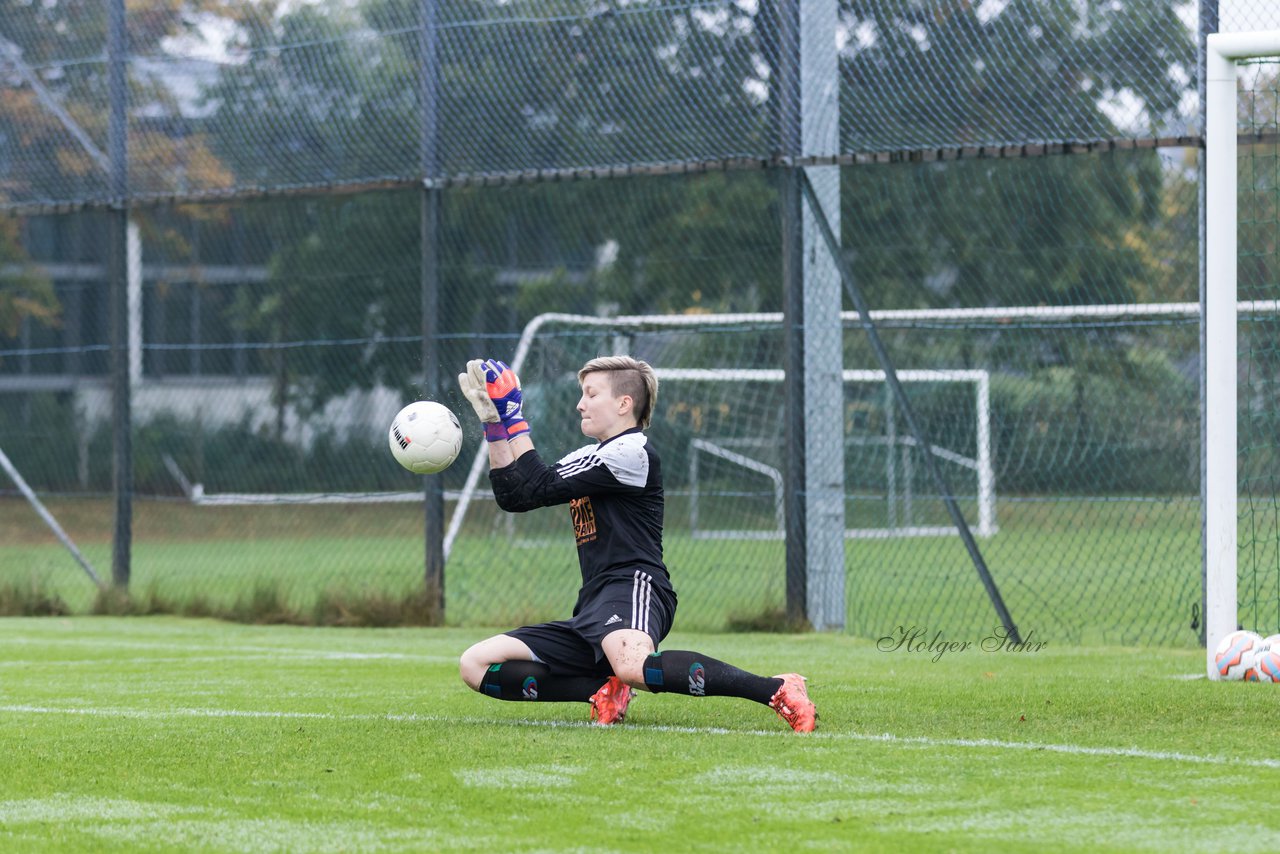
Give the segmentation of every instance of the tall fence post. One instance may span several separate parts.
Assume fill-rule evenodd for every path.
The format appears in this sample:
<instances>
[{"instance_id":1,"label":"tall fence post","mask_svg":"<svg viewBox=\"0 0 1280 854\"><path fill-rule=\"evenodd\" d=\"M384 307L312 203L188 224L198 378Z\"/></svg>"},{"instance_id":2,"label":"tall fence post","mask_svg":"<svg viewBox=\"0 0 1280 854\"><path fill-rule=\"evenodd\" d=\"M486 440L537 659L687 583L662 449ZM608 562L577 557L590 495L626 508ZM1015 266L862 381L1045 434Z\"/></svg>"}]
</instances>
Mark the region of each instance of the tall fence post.
<instances>
[{"instance_id":1,"label":"tall fence post","mask_svg":"<svg viewBox=\"0 0 1280 854\"><path fill-rule=\"evenodd\" d=\"M127 37L124 0L106 0L108 24L107 61L109 106L108 149L110 191L108 264L112 401L114 527L113 536L112 579L115 586L127 589L131 573L131 554L133 475L131 400L129 281L129 198L127 124Z\"/></svg>"},{"instance_id":2,"label":"tall fence post","mask_svg":"<svg viewBox=\"0 0 1280 854\"><path fill-rule=\"evenodd\" d=\"M1207 353L1208 341L1206 335L1207 280L1206 199L1207 159L1202 149L1197 165L1198 249L1198 298L1200 310L1198 324L1200 363L1199 379L1200 423L1200 436L1207 436L1207 410L1205 403L1207 395L1205 361L1203 354ZM1207 103L1206 65L1207 35L1217 32L1219 27L1219 0L1200 0L1197 45L1197 86L1199 103L1198 112L1202 134L1207 135L1206 107ZM1209 561L1204 508L1208 508L1206 443L1202 440L1199 447L1201 515L1201 614L1208 614L1208 573ZM1200 641L1203 646L1207 641L1207 620L1201 620L1198 628Z\"/></svg>"},{"instance_id":3,"label":"tall fence post","mask_svg":"<svg viewBox=\"0 0 1280 854\"><path fill-rule=\"evenodd\" d=\"M441 364L439 338L440 247L439 243L442 191L436 183L439 173L439 73L437 7L435 0L421 0L422 25L420 29L421 83L421 105L422 115L420 147L422 175L420 224L423 396L434 400L441 396ZM444 506L443 482L440 477L426 477L424 481L424 581L426 590L435 592L441 617L445 606Z\"/></svg>"},{"instance_id":4,"label":"tall fence post","mask_svg":"<svg viewBox=\"0 0 1280 854\"><path fill-rule=\"evenodd\" d=\"M843 629L845 620L843 400L842 366L841 287L834 259L829 255L802 193L800 167L784 168L781 189L787 426L785 479L787 508L786 600L790 617L805 616L817 630ZM837 25L835 0L780 0L778 22L781 148L788 157L837 154L838 150L839 82L834 33ZM839 211L839 167L809 168L827 210Z\"/></svg>"}]
</instances>

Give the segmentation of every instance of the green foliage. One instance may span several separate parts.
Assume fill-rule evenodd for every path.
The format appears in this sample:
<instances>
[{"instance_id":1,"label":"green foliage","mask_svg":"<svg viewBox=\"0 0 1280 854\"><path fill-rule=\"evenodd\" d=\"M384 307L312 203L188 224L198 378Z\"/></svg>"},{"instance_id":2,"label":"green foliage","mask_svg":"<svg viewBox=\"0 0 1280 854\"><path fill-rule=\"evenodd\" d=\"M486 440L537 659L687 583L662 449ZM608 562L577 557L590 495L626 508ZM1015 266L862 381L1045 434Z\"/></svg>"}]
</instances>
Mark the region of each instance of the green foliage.
<instances>
[{"instance_id":1,"label":"green foliage","mask_svg":"<svg viewBox=\"0 0 1280 854\"><path fill-rule=\"evenodd\" d=\"M762 171L662 179L658 186L642 194L638 185L631 189L643 204L628 204L623 188L611 198L602 197L596 207L612 215L610 234L621 240L618 261L605 273L605 294L618 303L621 313L748 312L781 311L781 279L780 228L775 176Z\"/></svg>"},{"instance_id":2,"label":"green foliage","mask_svg":"<svg viewBox=\"0 0 1280 854\"><path fill-rule=\"evenodd\" d=\"M101 202L109 192L105 163L109 120L108 42L109 20L106 6L93 0L64 0L35 4L13 0L0 2L5 54L13 58L11 82L0 97L0 137L16 142L7 149L11 158L5 165L4 200L42 204ZM151 121L130 115L130 178L132 191L183 194L210 186L225 186L231 176L209 151L202 133L171 134L157 131L153 121L163 115L168 120L181 112L175 93L162 74L150 71L128 75L129 103L142 106ZM128 6L128 52L159 60L170 40L205 39L202 30L216 15L234 21L236 13L220 0L160 0Z\"/></svg>"},{"instance_id":3,"label":"green foliage","mask_svg":"<svg viewBox=\"0 0 1280 854\"><path fill-rule=\"evenodd\" d=\"M309 603L300 604L278 580L262 579L239 595L214 599L204 595L172 596L153 585L136 594L118 587L109 587L98 591L88 612L95 615L138 617L164 615L210 618L231 622L261 625L307 625L341 627L436 626L443 624L438 593L424 587L399 594L381 590L326 588ZM12 586L0 586L0 616L66 615L73 612L61 599L34 586L27 590Z\"/></svg>"},{"instance_id":4,"label":"green foliage","mask_svg":"<svg viewBox=\"0 0 1280 854\"><path fill-rule=\"evenodd\" d=\"M772 607L755 614L732 614L726 620L726 630L735 633L771 633L794 634L812 631L812 625L804 617L788 613L785 608Z\"/></svg>"},{"instance_id":5,"label":"green foliage","mask_svg":"<svg viewBox=\"0 0 1280 854\"><path fill-rule=\"evenodd\" d=\"M72 609L57 592L50 589L47 584L36 577L24 582L16 580L0 582L0 617L43 616L65 616L72 613Z\"/></svg>"},{"instance_id":6,"label":"green foliage","mask_svg":"<svg viewBox=\"0 0 1280 854\"><path fill-rule=\"evenodd\" d=\"M682 133L721 127L747 151L776 139L777 68L762 76L759 62L776 63L771 5L752 12L731 5L708 17L684 9L653 16L612 2L585 14L579 3L547 5L458 3L439 10L450 39L441 54L441 114L449 116L446 140L467 139L443 153L456 174L524 164L546 143L545 162L628 162L630 133L609 133L643 115L664 117L652 134L657 149L683 150ZM539 311L619 312L768 311L782 306L779 207L774 174L762 171L447 190L441 223L442 329L474 335L513 334ZM855 272L875 307L1077 304L1189 297L1151 242L1163 216L1164 175L1157 154L1150 152L843 169L841 231ZM937 14L881 2L848 10L848 24L872 26L877 39L841 54L845 81L879 81L884 69L945 54L953 86L991 111L975 115L975 133L1073 114L1081 127L1110 123L1098 108L1099 90L1138 92L1153 117L1175 112L1180 89L1164 70L1189 58L1151 50L1135 61L1124 47L1133 36L1192 49L1171 9L1125 5L1014 2L989 15L965 5ZM419 200L414 192L296 206L262 208L262 227L276 230L271 286L238 306L239 325L270 344L313 338L378 340L360 359L335 348L312 358L275 350L276 404L318 405L347 389L379 381L401 386L415 366L413 355L381 341L418 332ZM324 164L340 153L356 173L382 174L386 163L416 162L417 153L364 148L347 127L353 115L379 139L414 140L421 102L419 41L389 37L365 41L340 38L353 25L388 35L421 26L421 6L401 0L371 0L352 7L305 6L245 29L246 64L227 67L209 98L225 116L258 111L254 92L270 92L276 122L251 140L228 140L240 157L251 151L257 181L292 183L301 164L275 154L292 147ZM879 116L871 125L906 136L921 116L938 115L937 79L922 88L846 85L846 113ZM655 51L663 56L654 86L635 87L636 74L651 74ZM1039 64L989 47L1016 43L1040 58ZM612 240L617 256L597 269L591 255ZM500 283L502 270L533 271L522 286ZM278 62L274 49L287 45L309 61ZM709 88L726 93L720 100L683 95ZM1069 63L1059 75L1042 73L1048 61ZM449 22L488 23L449 31Z\"/></svg>"},{"instance_id":7,"label":"green foliage","mask_svg":"<svg viewBox=\"0 0 1280 854\"><path fill-rule=\"evenodd\" d=\"M1182 91L1169 67L1191 68L1194 63L1194 45L1173 3L1112 3L1101 0L1012 0L992 15L990 7L966 3L935 6L882 1L846 5L844 20L849 30L875 34L868 44L855 42L843 57L845 109L854 115L877 117L852 127L856 140L841 141L860 150L902 146L892 141L906 139L959 146L997 139L1021 140L1030 128L1039 139L1064 130L1080 136L1103 129L1116 133L1112 123L1099 109L1099 94L1128 89L1144 100L1150 123L1157 126L1176 114ZM1150 48L1135 52L1135 42Z\"/></svg>"},{"instance_id":8,"label":"green foliage","mask_svg":"<svg viewBox=\"0 0 1280 854\"><path fill-rule=\"evenodd\" d=\"M19 239L20 221L8 218L0 218L0 336L16 337L24 320L50 326L58 324L60 309L51 280L31 266Z\"/></svg>"},{"instance_id":9,"label":"green foliage","mask_svg":"<svg viewBox=\"0 0 1280 854\"><path fill-rule=\"evenodd\" d=\"M205 435L203 451L203 482L207 492L338 491L357 489L368 491L406 487L405 475L382 446L373 446L366 440L352 438L341 440L323 434L308 449L252 430L243 424L214 430ZM179 460L180 467L191 462L191 451L189 447Z\"/></svg>"},{"instance_id":10,"label":"green foliage","mask_svg":"<svg viewBox=\"0 0 1280 854\"><path fill-rule=\"evenodd\" d=\"M376 627L411 626L418 627L440 626L444 624L444 616L441 610L439 591L426 586L399 595L373 590L327 590L318 597L312 609L313 623L321 626Z\"/></svg>"},{"instance_id":11,"label":"green foliage","mask_svg":"<svg viewBox=\"0 0 1280 854\"><path fill-rule=\"evenodd\" d=\"M69 492L86 489L89 485L81 481L79 461L80 448L87 445L91 456L95 441L106 436L87 427L89 437L74 426L78 423L70 394L33 394L23 397L21 405L0 406L0 446L26 480L38 491ZM104 482L92 477L92 482L100 486ZM50 441L51 436L63 437L58 441ZM107 475L109 484L109 461Z\"/></svg>"},{"instance_id":12,"label":"green foliage","mask_svg":"<svg viewBox=\"0 0 1280 854\"><path fill-rule=\"evenodd\" d=\"M336 436L322 431L307 447L276 437L272 431L255 429L246 421L212 428L199 419L183 419L166 413L138 426L134 438L134 488L141 496L180 496L182 488L164 460L171 458L191 483L203 483L206 492L343 492L412 490L421 484L396 464L384 445L365 436ZM0 412L0 444L30 485L40 493L109 492L112 484L112 436L109 422L86 425L90 433L84 445L87 480L82 481L78 442L49 441L51 436L75 436L74 425L79 422L67 399L58 395L34 395L31 415L25 421L17 409ZM451 471L449 479L465 477L465 471Z\"/></svg>"},{"instance_id":13,"label":"green foliage","mask_svg":"<svg viewBox=\"0 0 1280 854\"><path fill-rule=\"evenodd\" d=\"M429 620L431 596L423 584L424 535L421 505L271 505L223 509L168 501L140 503L133 546L132 602L130 613L154 599L165 613L214 615L282 613L303 624L345 621L339 609L317 606L335 591L347 611L377 625L382 606L354 604L360 596L400 603L392 612L399 621ZM1018 624L1061 643L1196 646L1199 636L1193 612L1201 604L1199 497L1042 498L1003 494L997 508L998 535L980 539L983 554ZM446 618L451 625L505 627L566 618L581 581L567 512L547 511L516 520L519 541L510 539L506 520L482 504L482 512L471 514L448 557L445 575ZM905 618L954 634L987 630L993 610L963 544L957 536L845 540L847 633L877 638ZM693 539L684 505L670 500L664 538L665 556L680 602L676 625L681 631L723 631L731 620L763 631L785 607L786 542L779 540ZM93 588L61 545L45 532L5 527L6 548L0 551L0 582L25 583L38 570L45 590L66 602L76 614L89 612ZM51 503L51 508L99 568L110 565L111 502L82 500ZM851 526L883 525L883 513L874 517L851 497L847 519ZM17 498L0 521L35 519ZM936 505L924 523L947 525L946 513ZM1274 566L1274 549L1258 561Z\"/></svg>"},{"instance_id":14,"label":"green foliage","mask_svg":"<svg viewBox=\"0 0 1280 854\"><path fill-rule=\"evenodd\" d=\"M1197 441L1199 426L1195 416L1198 393L1194 378L1178 372L1161 352L1138 349L1113 354L1111 359L1091 359L1078 366L1048 367L1025 376L1000 374L993 378L991 388L998 481L1003 492L1038 494L1104 494L1179 495L1193 494L1199 479Z\"/></svg>"}]
</instances>

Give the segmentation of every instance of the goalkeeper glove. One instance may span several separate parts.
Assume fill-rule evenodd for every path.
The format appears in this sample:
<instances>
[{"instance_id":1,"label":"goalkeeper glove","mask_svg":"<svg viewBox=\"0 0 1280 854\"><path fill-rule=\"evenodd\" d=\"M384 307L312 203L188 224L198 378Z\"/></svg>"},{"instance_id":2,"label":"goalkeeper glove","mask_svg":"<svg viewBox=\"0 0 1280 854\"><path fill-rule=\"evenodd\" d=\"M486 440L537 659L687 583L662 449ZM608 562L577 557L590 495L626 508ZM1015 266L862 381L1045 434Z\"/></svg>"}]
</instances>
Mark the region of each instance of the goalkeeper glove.
<instances>
[{"instance_id":1,"label":"goalkeeper glove","mask_svg":"<svg viewBox=\"0 0 1280 854\"><path fill-rule=\"evenodd\" d=\"M505 362L489 359L483 363L487 395L492 402L510 439L529 432L530 428L522 413L522 394L518 376Z\"/></svg>"},{"instance_id":2,"label":"goalkeeper glove","mask_svg":"<svg viewBox=\"0 0 1280 854\"><path fill-rule=\"evenodd\" d=\"M496 408L490 399L486 390L485 374L482 360L477 359L467 362L467 371L458 375L459 386L464 396L472 406L483 425L486 442L505 441L508 437L507 430L501 422Z\"/></svg>"}]
</instances>

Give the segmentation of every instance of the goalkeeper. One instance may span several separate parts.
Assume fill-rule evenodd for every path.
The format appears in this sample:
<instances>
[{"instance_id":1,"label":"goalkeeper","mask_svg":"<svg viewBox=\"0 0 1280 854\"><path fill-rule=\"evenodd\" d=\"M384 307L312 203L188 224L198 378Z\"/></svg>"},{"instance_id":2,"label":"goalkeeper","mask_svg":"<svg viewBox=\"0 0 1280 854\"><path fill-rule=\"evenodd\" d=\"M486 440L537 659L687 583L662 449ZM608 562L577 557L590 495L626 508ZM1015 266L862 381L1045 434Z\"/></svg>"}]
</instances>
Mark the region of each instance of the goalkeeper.
<instances>
[{"instance_id":1,"label":"goalkeeper","mask_svg":"<svg viewBox=\"0 0 1280 854\"><path fill-rule=\"evenodd\" d=\"M490 481L499 507L512 513L568 503L576 539L582 583L571 619L522 627L485 639L466 650L459 661L462 680L474 690L502 700L590 702L592 720L607 725L623 720L635 689L692 695L742 697L771 707L797 732L813 731L818 716L799 674L761 677L696 652L657 649L673 624L677 599L661 554L664 499L659 458L643 430L649 425L657 395L657 379L650 365L629 356L593 358L579 371L581 431L594 441L548 466L536 452L522 408L522 391L516 373L501 360L472 360L459 378L460 387L482 421L490 460Z\"/></svg>"}]
</instances>

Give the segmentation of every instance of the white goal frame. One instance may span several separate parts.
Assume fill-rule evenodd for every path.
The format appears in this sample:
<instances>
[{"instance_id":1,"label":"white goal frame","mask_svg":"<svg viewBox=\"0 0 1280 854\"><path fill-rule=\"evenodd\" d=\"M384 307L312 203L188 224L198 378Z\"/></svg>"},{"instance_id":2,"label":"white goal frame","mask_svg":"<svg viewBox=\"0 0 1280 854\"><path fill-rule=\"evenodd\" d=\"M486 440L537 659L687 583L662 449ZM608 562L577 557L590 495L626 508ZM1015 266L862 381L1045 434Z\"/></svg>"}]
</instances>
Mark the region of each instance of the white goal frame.
<instances>
[{"instance_id":1,"label":"white goal frame","mask_svg":"<svg viewBox=\"0 0 1280 854\"><path fill-rule=\"evenodd\" d=\"M1205 143L1206 147L1205 210L1206 266L1204 336L1205 407L1204 569L1206 672L1215 679L1214 652L1221 638L1237 628L1238 518L1238 485L1237 386L1238 378L1237 229L1237 63L1241 60L1280 55L1280 30L1212 34L1207 37Z\"/></svg>"},{"instance_id":2,"label":"white goal frame","mask_svg":"<svg viewBox=\"0 0 1280 854\"><path fill-rule=\"evenodd\" d=\"M694 539L783 539L785 535L782 474L777 469L722 445L695 438L690 447L690 524ZM717 531L699 529L698 452L709 454L768 478L774 489L775 529ZM990 375L985 369L957 369L953 370L903 370L896 373L901 382L970 382L974 385L976 457L968 457L933 443L929 449L934 455L974 472L976 476L979 519L975 535L989 537L996 533L995 491L991 452L990 413ZM654 369L659 380L710 381L737 380L757 382L783 382L786 374L782 369ZM955 526L898 525L891 512L890 523L883 527L845 529L845 539L867 539L950 535L956 532ZM843 383L885 383L887 374L881 370L843 370ZM891 446L888 458L888 498L891 508L897 500L894 454ZM915 446L915 437L891 435L882 440L893 445Z\"/></svg>"}]
</instances>

